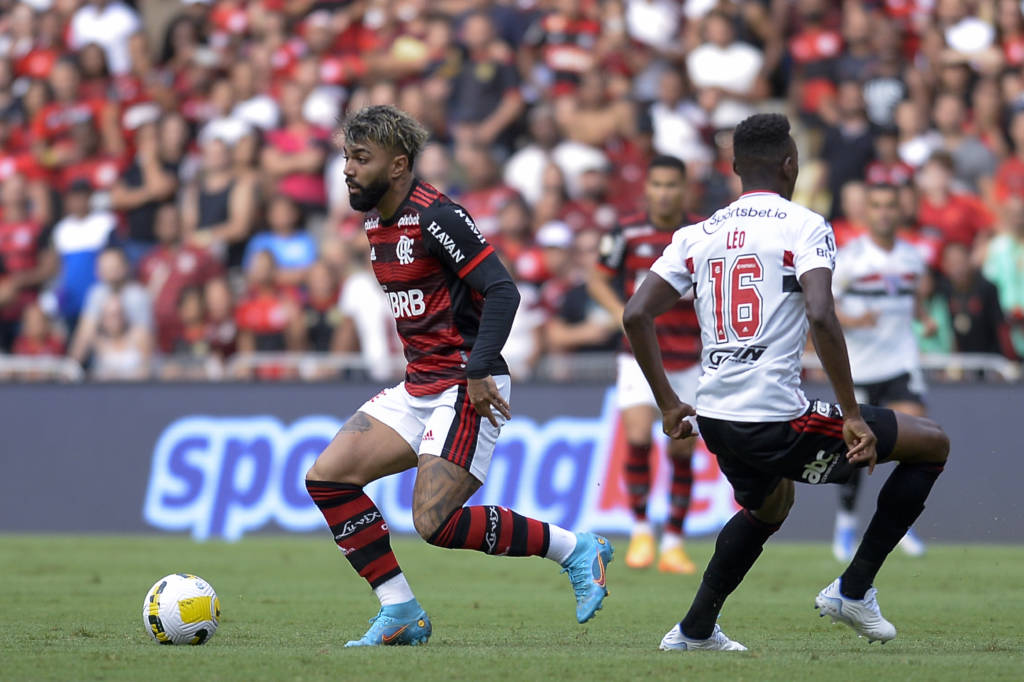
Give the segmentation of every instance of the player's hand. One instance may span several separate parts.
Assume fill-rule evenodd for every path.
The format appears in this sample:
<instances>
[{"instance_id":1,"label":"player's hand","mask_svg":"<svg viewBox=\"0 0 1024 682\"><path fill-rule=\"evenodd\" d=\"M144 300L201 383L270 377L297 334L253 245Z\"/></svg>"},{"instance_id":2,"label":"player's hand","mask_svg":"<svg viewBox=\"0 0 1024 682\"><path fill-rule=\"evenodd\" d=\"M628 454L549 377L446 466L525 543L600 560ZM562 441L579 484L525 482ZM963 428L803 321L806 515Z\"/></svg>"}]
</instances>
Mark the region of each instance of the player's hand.
<instances>
[{"instance_id":1,"label":"player's hand","mask_svg":"<svg viewBox=\"0 0 1024 682\"><path fill-rule=\"evenodd\" d=\"M877 459L877 438L861 416L845 418L843 424L843 437L848 447L847 457L848 461L854 464L867 463L869 474L873 472Z\"/></svg>"},{"instance_id":2,"label":"player's hand","mask_svg":"<svg viewBox=\"0 0 1024 682\"><path fill-rule=\"evenodd\" d=\"M922 327L922 332L924 337L931 337L936 335L938 331L938 325L935 319L929 315L921 319Z\"/></svg>"},{"instance_id":3,"label":"player's hand","mask_svg":"<svg viewBox=\"0 0 1024 682\"><path fill-rule=\"evenodd\" d=\"M509 405L498 389L493 377L489 376L481 379L467 379L467 393L470 401L477 413L488 419L493 426L498 427L498 422L492 411L493 406L507 421L511 416Z\"/></svg>"},{"instance_id":4,"label":"player's hand","mask_svg":"<svg viewBox=\"0 0 1024 682\"><path fill-rule=\"evenodd\" d=\"M663 432L671 438L679 440L694 436L693 424L685 418L696 414L694 409L691 405L681 402L662 411L663 419Z\"/></svg>"}]
</instances>

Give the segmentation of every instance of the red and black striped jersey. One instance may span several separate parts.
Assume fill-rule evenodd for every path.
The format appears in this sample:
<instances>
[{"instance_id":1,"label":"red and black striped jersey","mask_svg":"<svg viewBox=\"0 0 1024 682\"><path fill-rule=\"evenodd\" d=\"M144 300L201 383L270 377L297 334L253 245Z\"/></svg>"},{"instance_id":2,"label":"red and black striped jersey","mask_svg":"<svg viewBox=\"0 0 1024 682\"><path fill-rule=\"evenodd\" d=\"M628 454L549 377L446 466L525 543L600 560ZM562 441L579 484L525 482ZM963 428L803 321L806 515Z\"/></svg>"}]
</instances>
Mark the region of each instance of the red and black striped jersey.
<instances>
[{"instance_id":1,"label":"red and black striped jersey","mask_svg":"<svg viewBox=\"0 0 1024 682\"><path fill-rule=\"evenodd\" d=\"M600 245L599 267L621 280L625 300L632 296L652 266L672 240L675 230L660 230L654 226L646 215L639 214L622 221L615 229L603 236ZM655 326L665 368L670 371L685 369L700 362L701 347L700 330L692 298L682 298L672 309L655 319ZM687 215L684 224L700 222L700 217ZM625 349L631 353L628 342L624 337L623 342Z\"/></svg>"},{"instance_id":2,"label":"red and black striped jersey","mask_svg":"<svg viewBox=\"0 0 1024 682\"><path fill-rule=\"evenodd\" d=\"M407 362L405 382L407 391L416 396L435 394L466 381L467 369L479 329L484 300L484 281L475 272L484 261L497 263L505 278L511 280L468 213L460 206L428 184L415 180L409 194L394 215L385 221L376 209L365 214L364 226L369 240L372 269L390 303ZM484 370L491 375L509 374L505 362L497 352Z\"/></svg>"}]
</instances>

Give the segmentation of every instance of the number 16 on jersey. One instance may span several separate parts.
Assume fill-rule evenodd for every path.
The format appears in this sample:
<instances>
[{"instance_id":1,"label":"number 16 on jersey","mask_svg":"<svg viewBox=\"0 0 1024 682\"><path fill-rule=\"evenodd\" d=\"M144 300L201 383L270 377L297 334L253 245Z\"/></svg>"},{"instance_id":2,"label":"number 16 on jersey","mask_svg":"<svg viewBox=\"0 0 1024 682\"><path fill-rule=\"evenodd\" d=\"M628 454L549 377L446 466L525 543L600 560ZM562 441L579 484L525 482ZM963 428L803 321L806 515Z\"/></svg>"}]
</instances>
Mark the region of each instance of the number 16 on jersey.
<instances>
[{"instance_id":1,"label":"number 16 on jersey","mask_svg":"<svg viewBox=\"0 0 1024 682\"><path fill-rule=\"evenodd\" d=\"M735 258L730 266L725 258L708 259L708 267L715 324L714 330L716 341L721 344L729 341L728 328L738 341L745 341L755 338L761 329L763 300L756 284L763 280L764 270L760 258L754 254L745 254ZM728 322L726 318L726 309L728 313Z\"/></svg>"}]
</instances>

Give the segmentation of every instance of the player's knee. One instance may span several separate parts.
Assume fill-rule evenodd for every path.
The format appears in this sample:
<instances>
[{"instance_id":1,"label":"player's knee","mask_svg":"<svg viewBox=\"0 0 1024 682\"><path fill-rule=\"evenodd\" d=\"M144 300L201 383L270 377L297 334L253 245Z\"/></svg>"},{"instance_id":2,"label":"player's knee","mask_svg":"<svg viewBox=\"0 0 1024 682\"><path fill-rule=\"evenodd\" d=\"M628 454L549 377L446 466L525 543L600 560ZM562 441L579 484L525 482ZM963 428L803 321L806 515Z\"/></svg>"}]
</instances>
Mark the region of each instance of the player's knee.
<instances>
[{"instance_id":1,"label":"player's knee","mask_svg":"<svg viewBox=\"0 0 1024 682\"><path fill-rule=\"evenodd\" d=\"M783 479L759 508L753 512L757 519L768 524L778 525L785 521L795 501L795 488L791 480Z\"/></svg>"},{"instance_id":2,"label":"player's knee","mask_svg":"<svg viewBox=\"0 0 1024 682\"><path fill-rule=\"evenodd\" d=\"M922 420L926 435L928 445L927 449L929 454L928 461L938 463L943 463L947 461L950 449L950 442L949 438L940 425L929 419Z\"/></svg>"}]
</instances>

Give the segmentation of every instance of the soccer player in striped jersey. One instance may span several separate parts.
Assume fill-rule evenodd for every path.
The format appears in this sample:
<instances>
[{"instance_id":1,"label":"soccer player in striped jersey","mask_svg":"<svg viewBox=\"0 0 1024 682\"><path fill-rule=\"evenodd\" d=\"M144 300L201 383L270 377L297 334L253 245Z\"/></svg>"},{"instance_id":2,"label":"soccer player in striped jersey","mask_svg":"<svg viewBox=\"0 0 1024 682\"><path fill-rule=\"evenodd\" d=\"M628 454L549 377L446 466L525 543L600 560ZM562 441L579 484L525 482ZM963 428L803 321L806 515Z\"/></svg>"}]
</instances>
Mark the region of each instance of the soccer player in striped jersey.
<instances>
[{"instance_id":1,"label":"soccer player in striped jersey","mask_svg":"<svg viewBox=\"0 0 1024 682\"><path fill-rule=\"evenodd\" d=\"M837 305L837 316L844 329L856 397L859 402L882 406L916 416L926 416L923 379L913 324L915 317L934 332L935 323L927 314L918 289L926 265L917 247L895 236L901 220L897 187L882 184L870 187L867 194L867 233L856 238L838 251L832 286ZM853 557L857 522L854 510L862 474L858 468L840 488L839 503L834 532L833 553L838 561L847 562ZM910 556L921 556L925 550L924 545L910 529L898 546Z\"/></svg>"},{"instance_id":2,"label":"soccer player in striped jersey","mask_svg":"<svg viewBox=\"0 0 1024 682\"><path fill-rule=\"evenodd\" d=\"M734 168L742 182L744 195L706 220L680 229L624 309L624 325L632 347L662 411L663 430L674 439L692 436L692 425L686 418L696 414L701 435L733 487L740 510L723 528L688 614L663 637L660 647L667 650L742 650L746 647L728 638L716 623L725 600L736 588L762 552L763 545L785 520L794 501L794 481L811 484L843 483L858 466L872 471L878 462L897 463L880 491L875 513L845 573L819 592L814 603L821 614L845 623L870 641L894 639L896 628L882 616L872 584L884 562L918 516L948 457L949 441L942 429L930 420L856 402L845 344L832 293L835 246L832 230L821 216L790 201L798 172L797 150L784 115L759 113L739 123L734 133ZM662 364L654 319L693 288L702 336L702 373L695 408L675 395ZM809 329L839 404L808 400L801 389L801 358Z\"/></svg>"},{"instance_id":3,"label":"soccer player in striped jersey","mask_svg":"<svg viewBox=\"0 0 1024 682\"><path fill-rule=\"evenodd\" d=\"M412 510L415 529L430 544L451 549L469 549L502 556L542 556L562 565L575 591L577 622L587 622L600 607L606 594L605 571L613 552L608 540L592 533L575 533L498 506L463 506L484 481L501 427L509 417L509 369L499 353L507 338L519 303L519 293L505 268L463 208L412 174L413 164L429 134L410 116L392 106L370 106L352 115L338 132L346 158L344 171L352 208L364 212L372 269L388 298L408 362L405 381L372 397L349 419L306 474L306 489L324 516L337 544L353 567L371 586L382 606L366 634L345 646L425 645L433 630L428 616L417 601L391 549L388 525L362 487L378 478L417 467Z\"/></svg>"},{"instance_id":4,"label":"soccer player in striped jersey","mask_svg":"<svg viewBox=\"0 0 1024 682\"><path fill-rule=\"evenodd\" d=\"M685 210L686 168L682 161L662 154L650 162L644 189L648 212L623 220L620 226L602 238L599 263L589 277L588 289L592 298L621 321L625 300L633 294L681 225L699 221ZM627 446L624 476L634 524L625 561L632 568L648 568L655 560L655 541L647 510L651 481L652 428L657 418L657 404L640 368L628 347L628 341L618 359L616 397ZM656 319L656 327L666 369L675 391L685 402L694 403L700 372L700 333L692 298L681 300L670 310ZM693 574L697 569L683 547L684 524L689 506L693 478L691 462L695 440L669 440L667 452L672 467L668 518L663 529L658 569L664 573Z\"/></svg>"}]
</instances>

